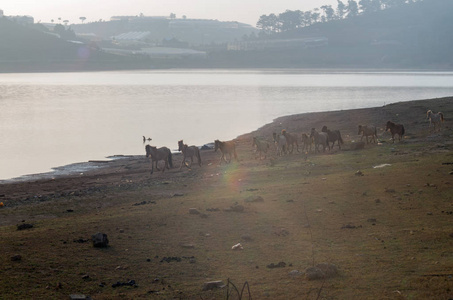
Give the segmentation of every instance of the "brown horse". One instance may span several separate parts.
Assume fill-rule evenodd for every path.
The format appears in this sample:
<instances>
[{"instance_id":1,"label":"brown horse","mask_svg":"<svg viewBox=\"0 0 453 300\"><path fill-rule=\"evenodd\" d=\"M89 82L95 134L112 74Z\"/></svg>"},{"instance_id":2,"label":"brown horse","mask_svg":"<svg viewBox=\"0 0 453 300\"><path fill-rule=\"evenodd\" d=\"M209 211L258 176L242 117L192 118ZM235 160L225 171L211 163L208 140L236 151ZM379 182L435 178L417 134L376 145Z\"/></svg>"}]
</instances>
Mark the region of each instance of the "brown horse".
<instances>
[{"instance_id":1,"label":"brown horse","mask_svg":"<svg viewBox=\"0 0 453 300\"><path fill-rule=\"evenodd\" d=\"M296 133L288 133L284 128L281 132L282 135L286 138L287 144L287 149L289 153L292 153L294 149L294 144L296 144L296 148L297 152L299 152L298 145L298 137ZM291 151L290 148L290 144L291 146Z\"/></svg>"},{"instance_id":2,"label":"brown horse","mask_svg":"<svg viewBox=\"0 0 453 300\"><path fill-rule=\"evenodd\" d=\"M220 159L220 164L221 164L223 159L226 163L227 163L231 162L232 156L233 155L236 160L238 160L236 150L236 146L234 142L235 141L230 141L222 142L224 141L215 140L215 152L219 149L221 150L222 154L221 158ZM225 155L228 154L229 156L229 161L226 160Z\"/></svg>"},{"instance_id":3,"label":"brown horse","mask_svg":"<svg viewBox=\"0 0 453 300\"><path fill-rule=\"evenodd\" d=\"M392 141L394 144L394 138L396 134L399 136L399 141L401 141L405 132L404 126L401 124L396 124L390 121L388 121L386 125L386 131L390 131L392 136Z\"/></svg>"},{"instance_id":4,"label":"brown horse","mask_svg":"<svg viewBox=\"0 0 453 300\"><path fill-rule=\"evenodd\" d=\"M162 172L164 172L166 167L168 169L173 168L172 157L172 155L170 149L166 147L162 147L158 149L157 147L146 145L145 147L146 153L146 157L151 157L152 161L151 162L152 169L151 170L151 174L153 174L154 168L154 161L157 168L155 169L160 170L157 165L158 161L160 160L164 160L165 164L163 170L162 168Z\"/></svg>"},{"instance_id":5,"label":"brown horse","mask_svg":"<svg viewBox=\"0 0 453 300\"><path fill-rule=\"evenodd\" d=\"M369 143L368 138L368 136L371 136L370 143L372 139L376 144L377 134L377 128L373 126L368 127L367 125L358 125L358 134L359 136L362 132L361 142L363 138L365 135L367 144Z\"/></svg>"},{"instance_id":6,"label":"brown horse","mask_svg":"<svg viewBox=\"0 0 453 300\"><path fill-rule=\"evenodd\" d=\"M330 142L332 142L332 144L331 148L333 148L336 141L339 149L341 149L341 145L344 144L339 130L334 130L332 131L327 128L328 127L324 125L321 131L327 133L329 141Z\"/></svg>"},{"instance_id":7,"label":"brown horse","mask_svg":"<svg viewBox=\"0 0 453 300\"><path fill-rule=\"evenodd\" d=\"M442 112L434 113L430 110L428 110L427 113L427 117L430 121L430 127L433 126L433 130L436 131L436 126L437 128L437 130L440 131L442 126L442 122L444 122L444 116Z\"/></svg>"},{"instance_id":8,"label":"brown horse","mask_svg":"<svg viewBox=\"0 0 453 300\"><path fill-rule=\"evenodd\" d=\"M198 164L201 168L201 160L200 151L198 147L194 146L189 146L186 144L184 144L183 140L179 140L181 141L178 141L178 151L181 151L183 154L183 158L179 170L181 170L183 165L190 169L193 163L193 157L196 156ZM190 165L187 165L186 160L187 157L189 157L191 162L190 161Z\"/></svg>"}]
</instances>

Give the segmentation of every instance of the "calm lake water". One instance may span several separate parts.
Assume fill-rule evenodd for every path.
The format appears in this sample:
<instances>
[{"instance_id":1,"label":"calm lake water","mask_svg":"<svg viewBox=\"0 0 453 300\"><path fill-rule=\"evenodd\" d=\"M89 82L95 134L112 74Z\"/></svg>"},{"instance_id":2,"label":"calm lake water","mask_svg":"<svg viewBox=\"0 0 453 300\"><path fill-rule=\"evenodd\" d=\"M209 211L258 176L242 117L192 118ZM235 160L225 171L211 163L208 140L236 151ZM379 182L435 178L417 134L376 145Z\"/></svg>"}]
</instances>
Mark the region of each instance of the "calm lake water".
<instances>
[{"instance_id":1,"label":"calm lake water","mask_svg":"<svg viewBox=\"0 0 453 300\"><path fill-rule=\"evenodd\" d=\"M50 171L55 167L91 160L101 160L112 155L144 155L142 136L153 137L151 144L176 149L178 140L182 139L189 144L202 145L211 142L215 139L228 140L256 129L278 117L298 113L371 107L397 102L442 97L453 95L453 72L338 72L270 71L252 70L246 71L206 70L190 71L167 71L144 71L63 73L0 74L0 180Z\"/></svg>"}]
</instances>

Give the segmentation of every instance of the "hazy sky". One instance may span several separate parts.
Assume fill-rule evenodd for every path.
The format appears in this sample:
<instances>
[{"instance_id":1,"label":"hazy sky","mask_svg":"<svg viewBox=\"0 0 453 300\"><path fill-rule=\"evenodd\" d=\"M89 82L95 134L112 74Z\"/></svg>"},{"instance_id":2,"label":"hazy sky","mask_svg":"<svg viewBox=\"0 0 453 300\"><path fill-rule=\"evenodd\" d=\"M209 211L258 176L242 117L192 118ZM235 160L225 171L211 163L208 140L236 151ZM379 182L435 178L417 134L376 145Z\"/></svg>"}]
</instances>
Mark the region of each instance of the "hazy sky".
<instances>
[{"instance_id":1,"label":"hazy sky","mask_svg":"<svg viewBox=\"0 0 453 300\"><path fill-rule=\"evenodd\" d=\"M69 20L69 23L80 23L79 17L87 17L85 22L96 21L100 19L109 20L111 16L124 15L138 15L142 13L147 16L168 16L173 12L178 19L185 15L189 18L206 19L216 19L220 21L237 21L249 24L255 25L261 15L273 13L278 14L288 9L306 11L326 5L331 5L335 8L338 0L217 0L113 0L109 1L101 0L30 0L26 1L18 0L1 0L0 7L6 15L29 15L34 17L36 22L49 22L53 19Z\"/></svg>"}]
</instances>

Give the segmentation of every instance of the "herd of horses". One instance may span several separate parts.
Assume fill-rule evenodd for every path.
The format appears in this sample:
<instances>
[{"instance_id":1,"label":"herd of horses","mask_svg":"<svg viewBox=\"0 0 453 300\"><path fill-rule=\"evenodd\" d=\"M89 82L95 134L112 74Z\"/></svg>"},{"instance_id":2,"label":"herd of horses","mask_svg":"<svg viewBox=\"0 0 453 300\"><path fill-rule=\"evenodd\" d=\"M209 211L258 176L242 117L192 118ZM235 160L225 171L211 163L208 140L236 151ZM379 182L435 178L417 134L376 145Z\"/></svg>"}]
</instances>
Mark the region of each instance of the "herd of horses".
<instances>
[{"instance_id":1,"label":"herd of horses","mask_svg":"<svg viewBox=\"0 0 453 300\"><path fill-rule=\"evenodd\" d=\"M274 132L272 137L277 157L293 153L294 147L299 153L299 142L301 142L301 150L307 154L311 152L320 153L320 146L323 152L333 149L336 142L340 150L344 142L339 130L331 130L324 125L319 133L315 128L311 129L310 134L304 133L299 134L295 133L291 133L284 129L279 133ZM162 172L173 167L173 163L172 154L169 148L165 147L158 148L150 145L145 145L146 157L151 158L151 175L154 171L154 164L158 171L158 161L164 161L164 165ZM190 169L196 156L199 167L202 165L200 151L197 146L189 146L181 140L178 143L178 149L183 155L179 170L184 166ZM221 153L220 162L230 163L233 158L238 160L235 141L226 141L214 140L214 151L220 150ZM365 137L366 143L377 143L377 127L366 125L358 125L358 135L362 135L360 141ZM259 155L260 160L266 157L271 145L265 138L253 137L252 146ZM405 133L405 129L403 125L388 121L384 130L391 133L393 144L396 136L400 142ZM444 116L442 112L434 113L429 109L427 112L427 118L430 122L429 128L433 127L433 131L440 131ZM185 161L190 158L190 165ZM143 135L143 141L145 142L145 138ZM150 141L151 137L146 140Z\"/></svg>"}]
</instances>

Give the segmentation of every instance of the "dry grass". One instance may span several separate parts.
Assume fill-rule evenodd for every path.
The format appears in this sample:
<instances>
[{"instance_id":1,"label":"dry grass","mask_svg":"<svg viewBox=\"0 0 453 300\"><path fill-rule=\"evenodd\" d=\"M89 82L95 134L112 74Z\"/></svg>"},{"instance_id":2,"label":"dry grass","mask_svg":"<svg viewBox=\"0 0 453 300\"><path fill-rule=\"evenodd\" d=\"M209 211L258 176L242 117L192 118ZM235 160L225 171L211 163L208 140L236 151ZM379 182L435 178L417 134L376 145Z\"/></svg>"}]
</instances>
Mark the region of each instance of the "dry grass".
<instances>
[{"instance_id":1,"label":"dry grass","mask_svg":"<svg viewBox=\"0 0 453 300\"><path fill-rule=\"evenodd\" d=\"M300 154L260 161L252 159L250 134L239 138L240 163L217 166L218 153L205 153L204 167L189 171L148 174L139 172L118 177L116 184L97 193L65 196L45 201L7 206L0 210L0 216L11 221L0 228L0 299L65 299L71 294L86 294L98 299L225 299L226 290L202 291L203 282L230 279L240 290L244 282L249 282L252 299L385 299L448 299L453 297L453 219L452 166L442 163L453 162L450 122L442 135L432 138L421 124L414 124L408 132L409 138L403 143L367 146L363 151L335 151L331 154L309 155L307 160ZM291 277L288 272L295 270L303 271L314 263L331 262L339 268L339 276L323 281L308 281L302 276ZM93 248L91 242L74 242L88 239L96 232L107 233L111 245L105 249ZM258 133L266 136L281 126L279 120L274 124L265 125ZM288 128L308 127L295 116L286 119ZM345 121L340 123L350 142L355 137L354 128ZM396 114L402 106L383 107L379 114ZM18 231L15 226L23 219L35 227L31 229ZM112 283L136 280L137 287L125 286L113 288ZM236 204L244 206L244 212L225 211ZM269 269L267 264L286 262L286 267ZM365 119L372 110L353 111ZM181 261L162 262L163 257L180 257ZM234 251L230 247L240 242L244 250ZM453 111L449 102L442 102L443 110ZM202 214L189 214L189 208L197 208ZM249 202L256 196L261 196L264 202ZM19 262L10 260L16 254L23 256ZM418 107L426 104L414 101L414 111ZM383 163L391 165L383 168L372 168ZM336 114L339 121L348 114ZM359 169L364 176L355 175ZM304 120L312 125L315 120Z\"/></svg>"}]
</instances>

